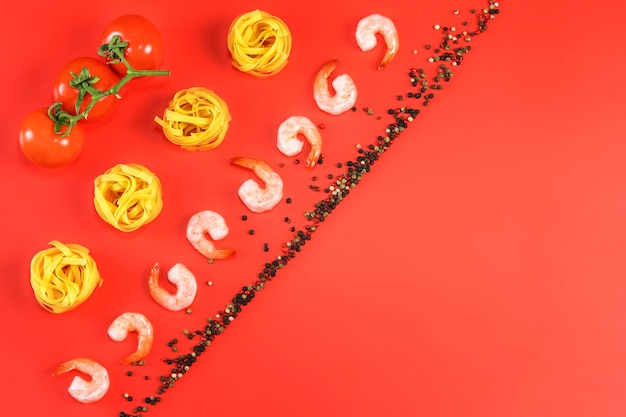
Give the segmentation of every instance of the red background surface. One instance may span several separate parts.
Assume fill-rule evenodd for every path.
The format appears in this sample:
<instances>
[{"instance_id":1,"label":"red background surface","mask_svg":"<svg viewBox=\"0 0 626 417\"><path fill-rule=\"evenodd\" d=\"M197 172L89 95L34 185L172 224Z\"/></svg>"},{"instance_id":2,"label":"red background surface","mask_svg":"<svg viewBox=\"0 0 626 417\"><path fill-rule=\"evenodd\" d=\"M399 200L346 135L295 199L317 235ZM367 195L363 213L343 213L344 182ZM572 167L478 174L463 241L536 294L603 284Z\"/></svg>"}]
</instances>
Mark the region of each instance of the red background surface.
<instances>
[{"instance_id":1,"label":"red background surface","mask_svg":"<svg viewBox=\"0 0 626 417\"><path fill-rule=\"evenodd\" d=\"M309 190L310 176L338 172L331 163L353 159L355 143L368 144L385 129L385 109L397 105L396 96L410 91L406 74L411 67L426 66L424 44L440 41L433 24L451 24L487 2L479 0L321 2L306 5L287 1L192 2L116 1L85 6L64 0L46 3L10 2L2 13L0 31L3 46L0 160L3 182L0 271L5 286L0 293L5 384L1 392L3 415L115 416L141 402L128 403L120 397L126 391L138 399L154 393L169 340L186 328L196 328L227 303L241 285L252 283L262 266L292 236L282 218L287 215L302 225L301 214L324 196ZM502 0L501 14L473 44L474 48L452 80L322 226L294 261L254 300L181 381L146 415L344 416L616 416L626 414L624 267L626 197L623 57L620 46L623 7L605 0L558 3ZM21 155L17 139L20 122L30 110L51 104L51 85L60 66L77 56L95 55L102 29L113 18L126 13L142 13L157 25L165 38L167 78L133 81L112 119L87 128L85 150L72 166L53 171L36 168ZM50 315L35 302L29 282L29 259L54 239L88 246L105 280L86 303L70 313ZM93 179L116 163L140 162L153 170L164 184L164 210L155 222L127 235L102 222L92 207ZM213 90L228 102L233 118L227 138L215 152L188 153L167 142L153 121L178 89L199 85ZM279 75L260 80L231 68L226 47L227 30L234 16L258 8L282 17L292 31L294 45L289 65ZM262 215L251 215L236 197L236 188L249 174L227 163L236 155L253 156L284 167L285 194L295 201ZM298 113L324 124L326 162L312 173L275 150L275 130L283 119ZM145 287L149 266L158 260L165 268L182 261L196 274L201 286L191 315L166 311L152 301ZM333 117L320 112L311 98L312 80L319 66L332 57L340 60L339 70L352 75L359 89L358 107L372 107L382 120L360 111ZM188 244L183 233L189 216L205 208L223 213L232 231L223 244L238 248L237 258L210 265ZM79 404L66 393L71 376L50 377L54 365L76 356L91 356L108 367L112 379L109 394L97 404ZM134 337L115 343L105 334L110 321L122 311L143 311L155 324L155 345L146 365L129 378L118 361L134 348ZM394 19L401 37L401 52L382 73L374 69L383 51L363 53L355 46L354 29L359 18L375 11ZM270 242L270 253L262 252L263 242Z\"/></svg>"}]
</instances>

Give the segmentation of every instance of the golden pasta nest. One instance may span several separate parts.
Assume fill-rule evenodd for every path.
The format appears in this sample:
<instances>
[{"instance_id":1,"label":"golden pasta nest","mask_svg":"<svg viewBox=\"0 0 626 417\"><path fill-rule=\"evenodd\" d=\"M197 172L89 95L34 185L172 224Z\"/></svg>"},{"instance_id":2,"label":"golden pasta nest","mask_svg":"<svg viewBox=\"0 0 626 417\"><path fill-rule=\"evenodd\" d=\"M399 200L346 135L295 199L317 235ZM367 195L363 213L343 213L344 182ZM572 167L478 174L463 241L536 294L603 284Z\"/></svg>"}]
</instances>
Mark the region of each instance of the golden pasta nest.
<instances>
[{"instance_id":1,"label":"golden pasta nest","mask_svg":"<svg viewBox=\"0 0 626 417\"><path fill-rule=\"evenodd\" d=\"M70 311L82 303L92 294L96 287L100 287L103 281L100 275L95 261L89 254L89 250L83 246L76 244L64 244L54 239L49 243L52 247L41 251L32 258L30 266L30 282L37 301L46 310L53 313L60 313Z\"/></svg>"},{"instance_id":2,"label":"golden pasta nest","mask_svg":"<svg viewBox=\"0 0 626 417\"><path fill-rule=\"evenodd\" d=\"M126 232L131 232L152 221L160 214L163 205L161 183L154 173L140 164L130 163L132 164L118 164L97 177L94 181L94 204L97 212L103 220L120 230Z\"/></svg>"},{"instance_id":3,"label":"golden pasta nest","mask_svg":"<svg viewBox=\"0 0 626 417\"><path fill-rule=\"evenodd\" d=\"M255 76L262 77L273 75L281 71L287 64L292 45L292 37L288 27L281 19L259 9L238 16L231 24L228 34L228 46L232 59L232 65L241 71Z\"/></svg>"},{"instance_id":4,"label":"golden pasta nest","mask_svg":"<svg viewBox=\"0 0 626 417\"><path fill-rule=\"evenodd\" d=\"M231 118L228 107L225 101L212 91L202 87L193 87L178 91L170 102L164 113L163 118L155 117L155 121L162 127L164 134L168 140L184 149L192 151L201 151L213 149L220 145L226 136Z\"/></svg>"}]
</instances>

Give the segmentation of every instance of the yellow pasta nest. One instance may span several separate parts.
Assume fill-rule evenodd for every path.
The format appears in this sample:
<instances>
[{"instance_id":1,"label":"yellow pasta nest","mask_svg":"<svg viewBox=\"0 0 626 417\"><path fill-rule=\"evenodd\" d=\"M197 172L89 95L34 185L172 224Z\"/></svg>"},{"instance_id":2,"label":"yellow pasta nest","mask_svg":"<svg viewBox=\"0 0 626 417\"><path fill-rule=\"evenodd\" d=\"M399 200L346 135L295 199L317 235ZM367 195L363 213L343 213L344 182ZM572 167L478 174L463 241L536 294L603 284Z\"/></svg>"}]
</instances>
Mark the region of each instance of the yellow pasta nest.
<instances>
[{"instance_id":1,"label":"yellow pasta nest","mask_svg":"<svg viewBox=\"0 0 626 417\"><path fill-rule=\"evenodd\" d=\"M266 77L280 72L287 64L292 45L292 38L289 29L281 19L259 9L238 16L231 24L228 34L228 46L232 59L232 65L241 71L260 77Z\"/></svg>"},{"instance_id":2,"label":"yellow pasta nest","mask_svg":"<svg viewBox=\"0 0 626 417\"><path fill-rule=\"evenodd\" d=\"M150 170L139 164L118 164L99 176L94 181L94 203L96 210L102 219L116 228L124 232L131 232L152 221L159 215L163 207L161 184L158 178Z\"/></svg>"},{"instance_id":3,"label":"yellow pasta nest","mask_svg":"<svg viewBox=\"0 0 626 417\"><path fill-rule=\"evenodd\" d=\"M99 274L96 263L90 255L88 249L78 244L65 244L55 240L49 243L52 247L41 251L32 258L30 266L30 280L36 299L43 308L53 313L60 313L70 311L82 303L92 294L96 287L100 287L103 281Z\"/></svg>"},{"instance_id":4,"label":"yellow pasta nest","mask_svg":"<svg viewBox=\"0 0 626 417\"><path fill-rule=\"evenodd\" d=\"M164 113L163 118L155 117L155 121L162 127L164 133L168 140L184 149L192 151L200 151L213 149L220 145L224 139L228 129L231 116L226 102L212 91L201 87L194 87L178 91L170 102Z\"/></svg>"}]
</instances>

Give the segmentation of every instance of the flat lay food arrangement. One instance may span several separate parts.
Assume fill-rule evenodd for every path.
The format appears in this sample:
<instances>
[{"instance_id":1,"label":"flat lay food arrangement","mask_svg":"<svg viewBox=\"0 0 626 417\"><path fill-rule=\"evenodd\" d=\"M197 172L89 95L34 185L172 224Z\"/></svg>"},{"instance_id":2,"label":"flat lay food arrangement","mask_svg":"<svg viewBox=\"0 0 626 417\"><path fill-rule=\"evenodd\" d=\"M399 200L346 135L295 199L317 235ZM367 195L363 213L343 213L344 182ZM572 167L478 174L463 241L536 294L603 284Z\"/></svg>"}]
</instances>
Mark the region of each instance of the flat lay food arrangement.
<instances>
[{"instance_id":1,"label":"flat lay food arrangement","mask_svg":"<svg viewBox=\"0 0 626 417\"><path fill-rule=\"evenodd\" d=\"M157 5L144 1L62 9L59 4L35 7L30 26L37 36L23 36L27 29L16 22L2 30L21 34L9 52L29 51L5 77L21 98L3 108L11 116L2 151L6 179L3 271L8 283L3 329L13 382L3 402L7 413L74 416L227 415L240 412L258 416L423 415L586 415L585 409L606 417L625 405L613 392L622 383L625 360L610 354L615 345L597 336L595 325L606 327L615 343L626 341L611 329L619 300L618 264L611 255L624 245L612 218L625 201L611 191L625 175L615 175L617 151L600 152L620 145L614 102L625 83L616 83L601 111L576 121L570 153L553 165L547 161L562 147L571 112L553 110L571 90L578 73L558 77L531 94L531 72L517 64L543 37L553 9L494 0L460 0L414 5L376 2L300 5L278 0L216 5ZM607 267L603 290L588 290L591 264L581 261L580 250ZM596 116L606 123L593 150L586 132L597 124ZM584 207L605 211L604 222L585 220ZM611 371L588 359L608 350ZM580 13L572 10L559 25L564 29ZM530 18L541 22L524 42ZM558 386L575 362L579 373ZM591 176L573 169L580 166L597 167ZM560 277L570 276L569 294ZM605 243L589 250L590 240ZM587 388L587 398L573 395Z\"/></svg>"}]
</instances>

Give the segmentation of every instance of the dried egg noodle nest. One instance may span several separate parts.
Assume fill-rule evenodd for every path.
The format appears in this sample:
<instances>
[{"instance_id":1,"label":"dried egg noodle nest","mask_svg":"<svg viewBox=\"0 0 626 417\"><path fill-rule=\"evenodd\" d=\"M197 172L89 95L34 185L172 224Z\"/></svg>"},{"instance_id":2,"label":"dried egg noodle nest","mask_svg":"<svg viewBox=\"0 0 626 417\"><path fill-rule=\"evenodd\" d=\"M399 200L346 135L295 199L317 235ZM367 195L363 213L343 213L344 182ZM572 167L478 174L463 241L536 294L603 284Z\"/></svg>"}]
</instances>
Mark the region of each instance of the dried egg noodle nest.
<instances>
[{"instance_id":1,"label":"dried egg noodle nest","mask_svg":"<svg viewBox=\"0 0 626 417\"><path fill-rule=\"evenodd\" d=\"M65 244L55 240L48 243L54 247L40 251L32 258L30 268L30 281L37 301L46 310L53 313L60 313L70 311L82 303L92 294L96 287L100 287L103 281L99 274L95 261L89 254L89 249L77 244Z\"/></svg>"},{"instance_id":2,"label":"dried egg noodle nest","mask_svg":"<svg viewBox=\"0 0 626 417\"><path fill-rule=\"evenodd\" d=\"M228 107L225 101L212 91L201 87L194 87L181 90L176 93L166 109L162 119L155 117L155 121L162 126L164 133L168 140L184 149L192 151L201 151L213 149L220 145L224 139L227 132L231 118Z\"/></svg>"},{"instance_id":3,"label":"dried egg noodle nest","mask_svg":"<svg viewBox=\"0 0 626 417\"><path fill-rule=\"evenodd\" d=\"M152 221L160 214L163 205L161 184L156 175L140 164L118 164L99 176L94 181L94 205L101 218L119 230L126 232L131 232Z\"/></svg>"},{"instance_id":4,"label":"dried egg noodle nest","mask_svg":"<svg viewBox=\"0 0 626 417\"><path fill-rule=\"evenodd\" d=\"M292 45L292 36L287 26L281 19L259 9L238 16L231 24L228 34L228 46L232 59L232 65L241 71L259 77L266 77L280 72L287 64Z\"/></svg>"}]
</instances>

